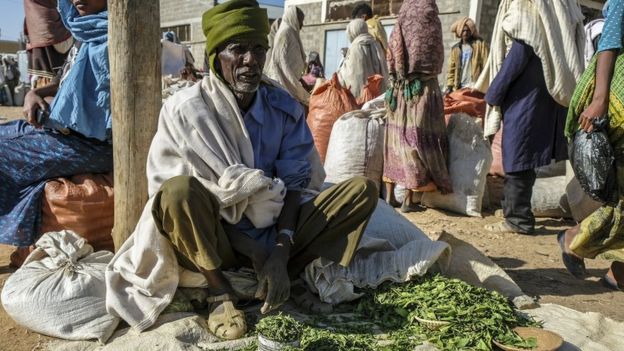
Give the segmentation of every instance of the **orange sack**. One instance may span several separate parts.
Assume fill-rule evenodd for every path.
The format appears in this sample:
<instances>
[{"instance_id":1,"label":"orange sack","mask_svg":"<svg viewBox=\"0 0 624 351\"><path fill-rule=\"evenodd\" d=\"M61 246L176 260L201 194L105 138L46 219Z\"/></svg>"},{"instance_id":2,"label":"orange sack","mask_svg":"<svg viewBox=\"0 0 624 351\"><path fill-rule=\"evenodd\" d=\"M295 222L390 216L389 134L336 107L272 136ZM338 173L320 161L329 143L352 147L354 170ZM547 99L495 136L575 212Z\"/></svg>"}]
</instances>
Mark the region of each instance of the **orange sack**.
<instances>
[{"instance_id":1,"label":"orange sack","mask_svg":"<svg viewBox=\"0 0 624 351\"><path fill-rule=\"evenodd\" d=\"M337 74L334 74L331 79L325 82L313 92L310 98L309 111L307 122L311 130L316 148L318 149L322 163L324 163L326 153L332 128L336 120L344 114L359 108L357 102L348 89L342 87L339 82Z\"/></svg>"},{"instance_id":2,"label":"orange sack","mask_svg":"<svg viewBox=\"0 0 624 351\"><path fill-rule=\"evenodd\" d=\"M89 244L93 246L95 251L104 250L115 251L112 237L114 200L113 191L113 174L84 174L65 178L58 178L47 182L42 203L42 217L41 234L52 231L71 230L85 238Z\"/></svg>"},{"instance_id":3,"label":"orange sack","mask_svg":"<svg viewBox=\"0 0 624 351\"><path fill-rule=\"evenodd\" d=\"M384 79L382 75L377 74L367 78L367 84L363 88L360 96L357 101L357 102L360 107L367 102L372 100L378 97L384 93L381 88L381 84L383 83Z\"/></svg>"},{"instance_id":4,"label":"orange sack","mask_svg":"<svg viewBox=\"0 0 624 351\"><path fill-rule=\"evenodd\" d=\"M444 97L444 114L449 115L457 113L465 113L473 117L483 118L485 114L487 104L484 99L484 94L478 91L468 88L465 88L451 92Z\"/></svg>"},{"instance_id":5,"label":"orange sack","mask_svg":"<svg viewBox=\"0 0 624 351\"><path fill-rule=\"evenodd\" d=\"M502 124L501 129L496 133L492 143L492 147L491 147L493 159L489 174L495 176L504 177L505 175L503 166L502 147Z\"/></svg>"}]
</instances>

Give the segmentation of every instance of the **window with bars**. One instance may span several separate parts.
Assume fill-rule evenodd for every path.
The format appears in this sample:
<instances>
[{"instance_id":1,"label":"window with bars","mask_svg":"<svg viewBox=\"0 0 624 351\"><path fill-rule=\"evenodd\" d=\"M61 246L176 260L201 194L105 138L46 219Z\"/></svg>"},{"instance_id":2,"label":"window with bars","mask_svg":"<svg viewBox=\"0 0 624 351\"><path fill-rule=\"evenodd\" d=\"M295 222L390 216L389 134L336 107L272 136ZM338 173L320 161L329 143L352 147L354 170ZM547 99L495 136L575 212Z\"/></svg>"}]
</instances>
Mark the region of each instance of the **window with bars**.
<instances>
[{"instance_id":1,"label":"window with bars","mask_svg":"<svg viewBox=\"0 0 624 351\"><path fill-rule=\"evenodd\" d=\"M362 2L367 3L371 6L374 14L382 17L398 15L399 10L404 0L328 0L327 13L327 21L334 21L351 20L351 13L355 6Z\"/></svg>"},{"instance_id":2,"label":"window with bars","mask_svg":"<svg viewBox=\"0 0 624 351\"><path fill-rule=\"evenodd\" d=\"M166 32L170 32L168 31L174 32L180 41L181 42L190 42L191 40L191 28L190 24L186 24L184 25L172 26L168 27L164 27L161 29L163 33Z\"/></svg>"}]
</instances>

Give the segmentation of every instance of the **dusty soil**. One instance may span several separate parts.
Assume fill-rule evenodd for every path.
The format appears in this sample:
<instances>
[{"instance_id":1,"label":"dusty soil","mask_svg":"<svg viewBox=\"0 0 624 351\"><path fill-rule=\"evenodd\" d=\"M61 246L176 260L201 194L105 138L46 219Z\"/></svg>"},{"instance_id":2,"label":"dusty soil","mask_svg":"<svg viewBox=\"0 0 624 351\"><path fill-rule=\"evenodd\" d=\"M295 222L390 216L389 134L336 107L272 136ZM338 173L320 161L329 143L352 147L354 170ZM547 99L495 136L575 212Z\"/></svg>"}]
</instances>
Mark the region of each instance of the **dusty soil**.
<instances>
[{"instance_id":1,"label":"dusty soil","mask_svg":"<svg viewBox=\"0 0 624 351\"><path fill-rule=\"evenodd\" d=\"M0 106L0 123L6 122L8 120L17 119L22 117L22 107L14 107Z\"/></svg>"},{"instance_id":2,"label":"dusty soil","mask_svg":"<svg viewBox=\"0 0 624 351\"><path fill-rule=\"evenodd\" d=\"M587 266L592 277L584 281L574 279L565 269L561 261L559 248L556 241L556 233L573 225L570 221L551 219L540 219L538 224L545 227L534 236L525 236L509 234L497 234L486 232L482 226L501 220L494 217L492 211L484 213L485 218L470 218L438 210L429 209L424 212L409 214L407 218L433 237L443 230L474 245L504 269L528 295L538 297L541 302L558 304L582 311L597 312L619 321L624 321L624 293L610 291L599 284L597 280L607 272L610 262L598 260L587 260ZM19 326L0 307L0 350L26 351L43 350L49 338L27 330ZM11 247L0 245L0 287L2 287L13 270L8 267ZM21 109L13 107L9 108L0 106L0 122L21 117Z\"/></svg>"}]
</instances>

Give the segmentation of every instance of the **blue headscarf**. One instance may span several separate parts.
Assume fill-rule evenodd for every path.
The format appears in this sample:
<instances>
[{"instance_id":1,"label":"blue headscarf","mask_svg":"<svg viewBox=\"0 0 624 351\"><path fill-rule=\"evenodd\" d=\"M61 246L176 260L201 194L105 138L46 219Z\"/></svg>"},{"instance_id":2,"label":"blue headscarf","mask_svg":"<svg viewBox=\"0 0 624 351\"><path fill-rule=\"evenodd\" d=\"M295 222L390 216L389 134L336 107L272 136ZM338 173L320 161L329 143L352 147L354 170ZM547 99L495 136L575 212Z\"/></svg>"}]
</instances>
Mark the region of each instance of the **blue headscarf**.
<instances>
[{"instance_id":1,"label":"blue headscarf","mask_svg":"<svg viewBox=\"0 0 624 351\"><path fill-rule=\"evenodd\" d=\"M108 28L108 12L104 11L96 14L81 16L69 0L59 0L58 7L62 21L76 39L81 42L81 46L73 64L70 69L52 103L50 116L51 124L58 127L71 129L87 137L110 141L112 134L112 122L110 102L110 75L107 40Z\"/></svg>"},{"instance_id":2,"label":"blue headscarf","mask_svg":"<svg viewBox=\"0 0 624 351\"><path fill-rule=\"evenodd\" d=\"M602 13L604 18L606 19L608 17L609 5L609 0L607 0L603 6Z\"/></svg>"}]
</instances>

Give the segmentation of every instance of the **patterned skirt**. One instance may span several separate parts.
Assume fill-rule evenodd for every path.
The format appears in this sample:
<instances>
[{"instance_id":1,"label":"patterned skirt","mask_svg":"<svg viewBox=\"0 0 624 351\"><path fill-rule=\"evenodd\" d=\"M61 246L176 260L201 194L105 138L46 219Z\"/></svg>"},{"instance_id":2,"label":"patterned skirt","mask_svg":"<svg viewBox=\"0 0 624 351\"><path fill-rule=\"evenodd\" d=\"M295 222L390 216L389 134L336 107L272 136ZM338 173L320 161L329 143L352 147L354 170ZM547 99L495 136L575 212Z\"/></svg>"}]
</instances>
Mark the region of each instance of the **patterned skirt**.
<instances>
[{"instance_id":1,"label":"patterned skirt","mask_svg":"<svg viewBox=\"0 0 624 351\"><path fill-rule=\"evenodd\" d=\"M590 258L597 257L624 262L624 219L623 215L624 205L624 53L617 58L614 75L611 83L608 112L609 118L608 136L614 151L617 182L619 191L619 201L613 205L604 205L581 222L579 232L570 246L571 251L583 257ZM566 136L571 139L579 128L578 118L592 101L596 82L595 77L597 59L595 55L578 83L569 108L566 124Z\"/></svg>"},{"instance_id":2,"label":"patterned skirt","mask_svg":"<svg viewBox=\"0 0 624 351\"><path fill-rule=\"evenodd\" d=\"M391 101L386 123L383 178L385 182L398 184L408 189L416 189L427 185L432 182L443 192L452 192L452 185L447 165L448 157L448 140L443 107L443 100L437 79L433 78L428 80L395 82L387 94L387 101Z\"/></svg>"},{"instance_id":3,"label":"patterned skirt","mask_svg":"<svg viewBox=\"0 0 624 351\"><path fill-rule=\"evenodd\" d=\"M41 219L41 207L43 191L48 179L85 173L106 173L112 171L113 167L112 145L75 134L64 135L56 131L37 129L22 120L0 124L0 243L18 246L27 246L33 244L38 238Z\"/></svg>"}]
</instances>

